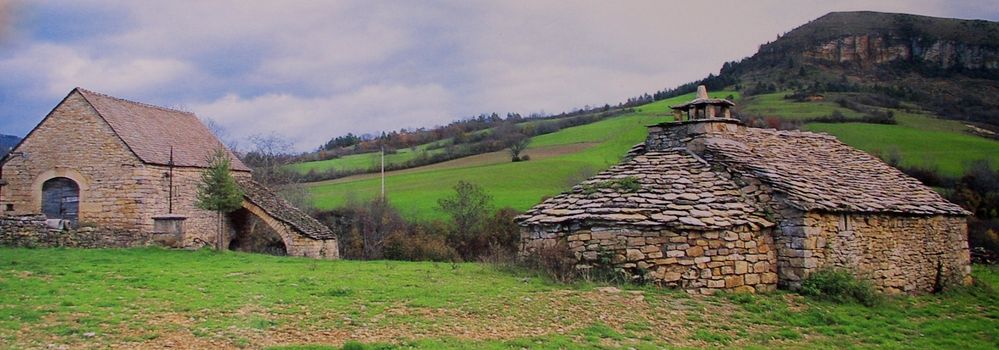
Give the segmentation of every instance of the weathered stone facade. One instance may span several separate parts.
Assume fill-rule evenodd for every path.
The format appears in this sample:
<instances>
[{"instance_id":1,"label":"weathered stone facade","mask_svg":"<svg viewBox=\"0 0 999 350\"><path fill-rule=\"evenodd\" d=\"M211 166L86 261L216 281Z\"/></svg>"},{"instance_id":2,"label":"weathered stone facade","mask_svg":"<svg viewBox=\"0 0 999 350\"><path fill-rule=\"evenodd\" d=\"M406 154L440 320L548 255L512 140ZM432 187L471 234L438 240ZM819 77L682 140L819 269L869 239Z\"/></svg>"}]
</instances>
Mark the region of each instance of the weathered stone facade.
<instances>
[{"instance_id":1,"label":"weathered stone facade","mask_svg":"<svg viewBox=\"0 0 999 350\"><path fill-rule=\"evenodd\" d=\"M178 247L198 247L216 243L218 217L216 213L197 208L195 202L198 185L201 181L205 152L221 145L193 115L109 97L76 88L16 147L13 155L4 159L2 177L6 183L0 193L0 216L14 216L38 213L42 205L43 183L54 178L68 178L78 185L78 226L100 228L101 232L132 232L141 237L127 241L131 244L144 244L150 237L166 245ZM267 216L264 220L283 233L290 255L335 258L337 254L327 254L330 245L336 247L336 241L331 232L317 224L309 227L309 233L303 233L300 227L288 228L286 223L271 217L271 212L259 211L254 214ZM146 135L159 133L164 127L155 123L143 124L146 119L153 119L162 124L165 118L174 118L177 129L191 128L194 136L168 141L175 144L156 144L163 140L142 138ZM166 215L182 217L183 235L164 240L156 239L154 218ZM232 174L240 182L250 181L250 171L235 159ZM224 235L230 239L237 234L230 216L223 217ZM175 150L179 161L169 166ZM253 194L262 195L270 191L257 189ZM294 220L312 220L306 216L298 215ZM162 165L148 159L165 159ZM122 132L133 132L127 138ZM282 202L276 206L291 206ZM298 212L293 207L285 211Z\"/></svg>"},{"instance_id":2,"label":"weathered stone facade","mask_svg":"<svg viewBox=\"0 0 999 350\"><path fill-rule=\"evenodd\" d=\"M781 278L790 287L796 286L803 276L821 268L845 268L870 281L881 290L890 294L899 293L930 292L951 285L970 283L970 257L967 242L967 226L965 217L945 216L909 216L890 214L871 214L807 212L786 221L776 239L780 252L778 262Z\"/></svg>"},{"instance_id":3,"label":"weathered stone facade","mask_svg":"<svg viewBox=\"0 0 999 350\"><path fill-rule=\"evenodd\" d=\"M887 293L921 293L970 282L970 260L967 240L966 211L940 197L936 192L871 156L824 134L747 128L737 120L723 117L652 125L646 142L633 148L624 162L536 206L518 219L522 227L523 253L528 254L537 246L562 241L572 249L577 268L589 268L596 262L608 262L617 268L639 274L649 270L654 281L696 293L710 293L720 289L754 291L769 290L778 285L795 289L810 273L823 268L845 268ZM594 258L607 253L614 259Z\"/></svg>"},{"instance_id":4,"label":"weathered stone facade","mask_svg":"<svg viewBox=\"0 0 999 350\"><path fill-rule=\"evenodd\" d=\"M724 230L705 231L614 227L610 225L564 231L564 227L545 232L533 232L523 238L525 254L532 254L542 245L553 246L563 239L573 253L577 269L588 270L608 261L616 267L633 276L644 278L664 286L679 288L696 294L712 294L721 290L731 290L753 292L774 290L777 286L777 259L770 230L758 230L746 225Z\"/></svg>"}]
</instances>

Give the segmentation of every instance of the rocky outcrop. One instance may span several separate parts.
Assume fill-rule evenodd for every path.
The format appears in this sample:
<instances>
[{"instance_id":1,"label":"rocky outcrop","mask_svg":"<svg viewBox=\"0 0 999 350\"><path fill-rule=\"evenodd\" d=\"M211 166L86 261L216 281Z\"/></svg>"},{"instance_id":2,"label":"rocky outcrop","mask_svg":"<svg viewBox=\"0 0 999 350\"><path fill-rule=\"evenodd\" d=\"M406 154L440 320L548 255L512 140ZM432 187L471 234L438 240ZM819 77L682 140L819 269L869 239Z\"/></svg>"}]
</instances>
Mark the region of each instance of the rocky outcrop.
<instances>
[{"instance_id":1,"label":"rocky outcrop","mask_svg":"<svg viewBox=\"0 0 999 350\"><path fill-rule=\"evenodd\" d=\"M846 63L855 63L866 66L897 61L909 61L918 62L942 69L959 68L969 70L999 70L999 47L969 44L952 40L927 40L882 34L863 34L846 36L822 43L804 51L802 55L807 59L829 62Z\"/></svg>"}]
</instances>

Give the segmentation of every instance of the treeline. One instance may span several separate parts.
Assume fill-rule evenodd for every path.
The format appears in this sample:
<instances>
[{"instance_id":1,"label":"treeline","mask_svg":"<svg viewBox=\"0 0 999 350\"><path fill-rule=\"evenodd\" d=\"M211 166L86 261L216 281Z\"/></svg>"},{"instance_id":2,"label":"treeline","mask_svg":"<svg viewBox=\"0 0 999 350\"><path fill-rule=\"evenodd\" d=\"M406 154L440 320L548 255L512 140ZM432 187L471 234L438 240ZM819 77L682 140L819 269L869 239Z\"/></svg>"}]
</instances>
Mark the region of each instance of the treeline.
<instances>
[{"instance_id":1,"label":"treeline","mask_svg":"<svg viewBox=\"0 0 999 350\"><path fill-rule=\"evenodd\" d=\"M314 216L333 230L338 236L341 256L347 259L370 260L377 259L447 261L476 261L514 256L518 250L519 230L513 219L519 214L511 208L493 209L492 198L478 185L460 181L454 188L454 194L438 201L438 208L448 216L448 220L412 221L405 220L386 200L376 198L370 201L349 200L344 207L328 211L317 212Z\"/></svg>"},{"instance_id":2,"label":"treeline","mask_svg":"<svg viewBox=\"0 0 999 350\"><path fill-rule=\"evenodd\" d=\"M397 131L383 132L378 136L369 134L357 135L350 133L332 138L312 152L295 157L294 162L315 161L333 159L347 155L373 152L385 149L390 151L416 147L422 145L438 142L438 148L443 147L447 144L460 144L475 142L476 135L506 124L516 124L531 121L555 120L569 118L576 118L597 113L617 113L628 107L624 102L615 107L608 104L596 107L588 105L571 111L553 115L534 113L524 116L518 113L508 113L503 117L496 113L486 114L454 121L446 125L433 128L401 129Z\"/></svg>"},{"instance_id":3,"label":"treeline","mask_svg":"<svg viewBox=\"0 0 999 350\"><path fill-rule=\"evenodd\" d=\"M570 117L546 118L518 124L514 121L504 121L494 125L493 129L467 133L460 133L446 141L439 141L438 145L419 151L414 158L403 162L389 163L385 165L386 171L400 170L427 165L479 154L500 151L521 145L524 139L555 132L566 128L588 124L608 118L633 112L633 109L608 109L607 111L586 113ZM331 168L323 171L311 170L305 174L281 167L277 167L263 171L269 173L280 173L280 176L274 176L278 183L295 183L320 181L373 172L380 170L380 165L376 168L342 169ZM301 157L284 159L283 162L299 161ZM395 148L387 147L386 153L396 152ZM513 156L520 160L519 154Z\"/></svg>"}]
</instances>

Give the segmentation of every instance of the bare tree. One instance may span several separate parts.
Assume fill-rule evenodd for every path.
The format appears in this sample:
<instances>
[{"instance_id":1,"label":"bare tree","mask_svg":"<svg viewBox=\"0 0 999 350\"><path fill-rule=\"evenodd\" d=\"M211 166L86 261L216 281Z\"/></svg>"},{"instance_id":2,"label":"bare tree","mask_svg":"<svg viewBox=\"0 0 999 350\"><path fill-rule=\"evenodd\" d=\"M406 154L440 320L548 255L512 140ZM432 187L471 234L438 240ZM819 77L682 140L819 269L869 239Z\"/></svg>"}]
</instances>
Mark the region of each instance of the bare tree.
<instances>
[{"instance_id":1,"label":"bare tree","mask_svg":"<svg viewBox=\"0 0 999 350\"><path fill-rule=\"evenodd\" d=\"M238 152L238 141L230 137L228 130L221 124L215 120L209 117L203 117L202 121L212 134L222 141L225 146L234 153Z\"/></svg>"},{"instance_id":2,"label":"bare tree","mask_svg":"<svg viewBox=\"0 0 999 350\"><path fill-rule=\"evenodd\" d=\"M254 168L254 178L263 183L268 185L283 184L290 182L292 173L282 168L290 157L292 147L292 143L287 139L275 133L268 134L256 134L249 137L249 141L254 147L243 156L243 161L248 165Z\"/></svg>"}]
</instances>

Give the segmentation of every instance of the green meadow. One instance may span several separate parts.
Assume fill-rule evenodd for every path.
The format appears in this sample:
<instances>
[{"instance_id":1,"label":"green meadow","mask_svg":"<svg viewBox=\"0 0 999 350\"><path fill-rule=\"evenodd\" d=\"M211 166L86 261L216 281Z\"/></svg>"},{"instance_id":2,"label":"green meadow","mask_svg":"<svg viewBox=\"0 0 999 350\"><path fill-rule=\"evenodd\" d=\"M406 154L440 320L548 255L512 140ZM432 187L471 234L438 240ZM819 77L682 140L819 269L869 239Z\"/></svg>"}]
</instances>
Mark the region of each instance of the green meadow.
<instances>
[{"instance_id":1,"label":"green meadow","mask_svg":"<svg viewBox=\"0 0 999 350\"><path fill-rule=\"evenodd\" d=\"M838 137L842 142L871 153L895 153L901 156L901 164L907 166L917 166L937 171L946 176L960 176L972 161L987 159L994 165L999 165L999 141L976 136L965 131L966 127L958 121L939 119L923 114L896 112L897 125L890 125L855 123L813 123L805 125L806 130L828 133Z\"/></svg>"},{"instance_id":2,"label":"green meadow","mask_svg":"<svg viewBox=\"0 0 999 350\"><path fill-rule=\"evenodd\" d=\"M631 147L645 140L647 125L670 120L668 106L691 100L693 93L642 106L632 113L585 125L564 129L554 133L534 137L526 153L533 159L525 162L510 162L508 156L492 157L482 156L492 160L484 162L466 161L449 162L446 166L430 166L389 173L386 178L386 193L391 203L407 217L421 219L440 218L442 214L437 211L437 200L451 194L453 186L460 180L479 184L492 196L496 207L511 207L518 210L525 210L545 197L559 193L596 172L618 162ZM376 176L356 176L340 179L308 184L317 208L328 209L342 205L350 198L364 200L373 198L380 193L380 178ZM720 91L711 96L724 97L735 92ZM539 152L545 153L548 157L535 157Z\"/></svg>"},{"instance_id":3,"label":"green meadow","mask_svg":"<svg viewBox=\"0 0 999 350\"><path fill-rule=\"evenodd\" d=\"M892 111L898 124L891 125L859 123L808 123L803 126L804 130L828 133L837 137L846 144L874 154L895 154L901 157L901 164L905 166L917 166L937 171L946 176L961 176L969 163L976 160L987 159L999 166L999 141L988 139L968 133L968 127L956 120L939 119L929 113L900 109L876 108L883 111ZM840 106L832 101L844 94L830 93L824 101L808 102L798 102L782 98L787 93L773 93L750 97L739 101L746 113L764 116L772 116L787 120L804 120L826 116L838 111L848 119L862 117L860 113Z\"/></svg>"},{"instance_id":4,"label":"green meadow","mask_svg":"<svg viewBox=\"0 0 999 350\"><path fill-rule=\"evenodd\" d=\"M318 161L296 163L288 165L288 168L301 174L305 174L311 171L321 172L329 170L345 171L358 170L372 170L379 169L381 162L381 152L371 152L369 153L353 154L333 159ZM386 166L398 164L402 164L417 158L422 154L430 156L443 152L443 148L435 147L445 141L438 141L436 142L422 145L412 148L399 149L395 153L385 154L385 162Z\"/></svg>"},{"instance_id":5,"label":"green meadow","mask_svg":"<svg viewBox=\"0 0 999 350\"><path fill-rule=\"evenodd\" d=\"M872 307L815 300L784 291L759 295L727 294L705 297L648 286L619 286L613 290L594 283L559 284L525 271L478 263L442 263L386 261L329 261L228 252L139 249L0 249L0 349L42 348L351 349L666 349L705 348L795 349L810 348L992 349L999 345L999 269L976 265L973 274L978 284L935 295L894 297Z\"/></svg>"},{"instance_id":6,"label":"green meadow","mask_svg":"<svg viewBox=\"0 0 999 350\"><path fill-rule=\"evenodd\" d=\"M761 94L747 97L737 102L741 105L742 111L748 114L762 116L775 116L782 119L793 120L804 120L833 115L837 110L847 118L858 118L862 116L857 112L840 106L832 101L836 95L831 93L824 101L806 102L796 102L784 99L784 96L791 92L778 92L780 93Z\"/></svg>"}]
</instances>

